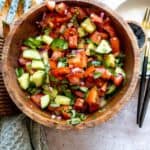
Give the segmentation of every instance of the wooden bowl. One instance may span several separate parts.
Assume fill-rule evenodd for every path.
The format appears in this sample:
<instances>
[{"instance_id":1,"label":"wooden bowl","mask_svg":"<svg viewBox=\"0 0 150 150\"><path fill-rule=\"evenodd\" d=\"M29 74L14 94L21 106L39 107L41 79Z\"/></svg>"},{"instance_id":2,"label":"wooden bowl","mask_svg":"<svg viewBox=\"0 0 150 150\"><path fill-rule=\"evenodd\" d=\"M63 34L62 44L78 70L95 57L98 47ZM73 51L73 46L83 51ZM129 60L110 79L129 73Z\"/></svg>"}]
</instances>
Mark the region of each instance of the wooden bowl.
<instances>
[{"instance_id":1,"label":"wooden bowl","mask_svg":"<svg viewBox=\"0 0 150 150\"><path fill-rule=\"evenodd\" d=\"M43 12L47 10L45 3L32 9L26 14L23 16L16 22L6 40L3 51L3 65L2 63L3 71L3 76L6 87L12 99L19 109L32 119L37 122L46 126L50 127L54 127L58 129L82 129L88 127L92 127L98 124L105 122L113 116L118 112L125 102L129 101L131 96L135 90L138 79L139 63L139 52L134 35L133 34L126 22L113 11L105 6L105 5L96 1L78 0L72 0L74 1L66 0L63 1L71 5L77 5L85 7L87 6L90 7L98 12L103 10L111 18L114 25L122 42L122 47L124 48L126 56L125 61L125 70L127 74L127 79L126 84L122 88L112 99L103 110L90 115L84 122L76 126L67 125L65 121L61 121L52 119L48 113L40 110L39 108L34 105L31 101L27 99L27 94L21 90L17 82L16 74L15 73L15 69L18 65L17 59L19 56L19 49L21 45L22 41L30 36L36 35L37 31L35 24L35 22L41 18ZM63 0L57 0L56 0L57 3Z\"/></svg>"}]
</instances>

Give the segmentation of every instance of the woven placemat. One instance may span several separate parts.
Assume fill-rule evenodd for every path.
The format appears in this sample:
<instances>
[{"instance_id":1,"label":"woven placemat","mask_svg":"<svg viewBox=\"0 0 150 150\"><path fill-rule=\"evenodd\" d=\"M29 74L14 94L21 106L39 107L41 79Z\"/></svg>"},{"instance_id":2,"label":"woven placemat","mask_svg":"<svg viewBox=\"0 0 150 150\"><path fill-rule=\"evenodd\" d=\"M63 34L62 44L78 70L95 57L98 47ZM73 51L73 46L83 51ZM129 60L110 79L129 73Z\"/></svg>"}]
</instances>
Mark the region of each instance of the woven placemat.
<instances>
[{"instance_id":1,"label":"woven placemat","mask_svg":"<svg viewBox=\"0 0 150 150\"><path fill-rule=\"evenodd\" d=\"M2 76L2 67L1 63L2 59L2 50L4 42L4 40L2 39L0 39L0 116L7 116L17 114L19 111L15 105L10 98L5 87Z\"/></svg>"}]
</instances>

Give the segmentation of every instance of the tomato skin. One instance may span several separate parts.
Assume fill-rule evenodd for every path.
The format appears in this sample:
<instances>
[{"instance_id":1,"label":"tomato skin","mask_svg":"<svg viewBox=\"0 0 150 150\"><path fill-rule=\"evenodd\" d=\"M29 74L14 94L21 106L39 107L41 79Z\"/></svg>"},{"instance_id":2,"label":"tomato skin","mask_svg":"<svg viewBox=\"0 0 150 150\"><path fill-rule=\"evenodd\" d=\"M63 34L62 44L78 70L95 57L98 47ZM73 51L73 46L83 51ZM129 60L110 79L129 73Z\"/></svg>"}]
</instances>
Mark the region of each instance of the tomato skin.
<instances>
[{"instance_id":1,"label":"tomato skin","mask_svg":"<svg viewBox=\"0 0 150 150\"><path fill-rule=\"evenodd\" d=\"M94 66L89 66L91 67L87 68L84 74L85 77L92 75L93 73L96 69Z\"/></svg>"},{"instance_id":2,"label":"tomato skin","mask_svg":"<svg viewBox=\"0 0 150 150\"><path fill-rule=\"evenodd\" d=\"M75 84L80 85L80 81L82 81L79 79L83 78L83 73L72 73L68 75L67 76L67 77L69 81L71 84Z\"/></svg>"},{"instance_id":3,"label":"tomato skin","mask_svg":"<svg viewBox=\"0 0 150 150\"><path fill-rule=\"evenodd\" d=\"M70 66L79 67L79 68L83 68L87 66L87 57L85 53L85 51L80 51L82 52L78 52L75 57L68 59L68 62Z\"/></svg>"},{"instance_id":4,"label":"tomato skin","mask_svg":"<svg viewBox=\"0 0 150 150\"><path fill-rule=\"evenodd\" d=\"M41 97L44 95L42 94L36 94L34 95L33 96L32 94L31 99L36 105L40 107L41 105Z\"/></svg>"},{"instance_id":5,"label":"tomato skin","mask_svg":"<svg viewBox=\"0 0 150 150\"><path fill-rule=\"evenodd\" d=\"M72 48L77 48L78 40L78 36L76 35L72 35L74 36L69 36L69 40L68 38L69 43L69 47Z\"/></svg>"},{"instance_id":6,"label":"tomato skin","mask_svg":"<svg viewBox=\"0 0 150 150\"><path fill-rule=\"evenodd\" d=\"M118 37L113 37L110 39L110 43L112 48L112 52L115 53L120 53L120 41Z\"/></svg>"},{"instance_id":7,"label":"tomato skin","mask_svg":"<svg viewBox=\"0 0 150 150\"><path fill-rule=\"evenodd\" d=\"M97 44L99 44L102 38L100 33L97 31L95 31L90 37L93 42Z\"/></svg>"},{"instance_id":8,"label":"tomato skin","mask_svg":"<svg viewBox=\"0 0 150 150\"><path fill-rule=\"evenodd\" d=\"M111 72L103 67L99 67L95 69L97 70L96 71L101 73L101 78L107 80L111 79L112 74L111 73Z\"/></svg>"},{"instance_id":9,"label":"tomato skin","mask_svg":"<svg viewBox=\"0 0 150 150\"><path fill-rule=\"evenodd\" d=\"M49 62L51 70L52 69L56 69L57 67L57 61L50 59Z\"/></svg>"},{"instance_id":10,"label":"tomato skin","mask_svg":"<svg viewBox=\"0 0 150 150\"><path fill-rule=\"evenodd\" d=\"M95 81L92 76L88 76L87 78L86 76L85 86L89 88L92 88L94 86L95 82Z\"/></svg>"},{"instance_id":11,"label":"tomato skin","mask_svg":"<svg viewBox=\"0 0 150 150\"><path fill-rule=\"evenodd\" d=\"M62 68L57 68L52 70L52 74L56 77L57 77L71 73L70 72L70 71L69 67L60 67Z\"/></svg>"},{"instance_id":12,"label":"tomato skin","mask_svg":"<svg viewBox=\"0 0 150 150\"><path fill-rule=\"evenodd\" d=\"M110 37L115 37L116 35L114 28L110 25L108 24L109 25L104 25L103 28L105 31L109 33Z\"/></svg>"},{"instance_id":13,"label":"tomato skin","mask_svg":"<svg viewBox=\"0 0 150 150\"><path fill-rule=\"evenodd\" d=\"M62 111L61 115L63 119L65 119L66 120L71 118L71 114L67 112Z\"/></svg>"},{"instance_id":14,"label":"tomato skin","mask_svg":"<svg viewBox=\"0 0 150 150\"><path fill-rule=\"evenodd\" d=\"M116 76L113 76L113 81L116 86L120 86L122 84L123 80L123 76L120 74Z\"/></svg>"},{"instance_id":15,"label":"tomato skin","mask_svg":"<svg viewBox=\"0 0 150 150\"><path fill-rule=\"evenodd\" d=\"M64 56L64 53L60 51L53 51L51 58L54 60L56 60L56 61L60 58Z\"/></svg>"},{"instance_id":16,"label":"tomato skin","mask_svg":"<svg viewBox=\"0 0 150 150\"><path fill-rule=\"evenodd\" d=\"M77 13L78 14L77 17L79 19L83 19L88 15L86 13L82 8L78 7L74 7L70 9L70 11L72 14Z\"/></svg>"},{"instance_id":17,"label":"tomato skin","mask_svg":"<svg viewBox=\"0 0 150 150\"><path fill-rule=\"evenodd\" d=\"M99 32L99 36L100 35L102 39L108 39L108 37L109 37L107 33L103 32Z\"/></svg>"},{"instance_id":18,"label":"tomato skin","mask_svg":"<svg viewBox=\"0 0 150 150\"><path fill-rule=\"evenodd\" d=\"M89 112L91 113L97 111L100 107L100 102L98 100L98 92L97 87L93 87L88 93L88 95L86 99L86 101L89 107Z\"/></svg>"},{"instance_id":19,"label":"tomato skin","mask_svg":"<svg viewBox=\"0 0 150 150\"><path fill-rule=\"evenodd\" d=\"M103 23L103 19L94 13L93 12L90 16L93 22L101 24Z\"/></svg>"},{"instance_id":20,"label":"tomato skin","mask_svg":"<svg viewBox=\"0 0 150 150\"><path fill-rule=\"evenodd\" d=\"M86 108L86 105L84 99L80 98L77 98L75 102L74 107L75 110L80 112L84 112Z\"/></svg>"},{"instance_id":21,"label":"tomato skin","mask_svg":"<svg viewBox=\"0 0 150 150\"><path fill-rule=\"evenodd\" d=\"M77 30L76 28L72 27L68 28L67 28L64 33L64 38L67 40L69 40L70 35L71 36L78 35Z\"/></svg>"},{"instance_id":22,"label":"tomato skin","mask_svg":"<svg viewBox=\"0 0 150 150\"><path fill-rule=\"evenodd\" d=\"M79 91L75 91L74 93L77 97L84 98L84 96L85 96L83 92Z\"/></svg>"}]
</instances>

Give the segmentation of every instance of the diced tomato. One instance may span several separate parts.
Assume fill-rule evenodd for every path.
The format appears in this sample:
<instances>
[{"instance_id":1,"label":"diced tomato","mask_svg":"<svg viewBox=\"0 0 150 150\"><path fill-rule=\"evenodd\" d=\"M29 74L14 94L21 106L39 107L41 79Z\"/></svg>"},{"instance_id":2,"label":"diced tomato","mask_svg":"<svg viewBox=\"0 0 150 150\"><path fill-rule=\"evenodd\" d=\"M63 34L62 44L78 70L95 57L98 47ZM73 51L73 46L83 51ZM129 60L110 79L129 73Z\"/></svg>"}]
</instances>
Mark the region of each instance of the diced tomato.
<instances>
[{"instance_id":1,"label":"diced tomato","mask_svg":"<svg viewBox=\"0 0 150 150\"><path fill-rule=\"evenodd\" d=\"M31 100L38 106L41 106L41 97L44 95L42 94L36 94L31 96Z\"/></svg>"},{"instance_id":2,"label":"diced tomato","mask_svg":"<svg viewBox=\"0 0 150 150\"><path fill-rule=\"evenodd\" d=\"M63 111L62 111L61 115L63 119L65 119L66 120L71 118L71 114L67 112Z\"/></svg>"},{"instance_id":3,"label":"diced tomato","mask_svg":"<svg viewBox=\"0 0 150 150\"><path fill-rule=\"evenodd\" d=\"M102 39L108 39L108 34L104 32L99 32L99 36L100 35Z\"/></svg>"},{"instance_id":4,"label":"diced tomato","mask_svg":"<svg viewBox=\"0 0 150 150\"><path fill-rule=\"evenodd\" d=\"M66 40L69 40L70 35L71 36L78 35L77 30L76 28L72 27L67 29L66 29L64 33L64 36Z\"/></svg>"},{"instance_id":5,"label":"diced tomato","mask_svg":"<svg viewBox=\"0 0 150 150\"><path fill-rule=\"evenodd\" d=\"M104 25L103 28L105 31L109 33L110 37L115 37L116 35L114 28L110 25Z\"/></svg>"},{"instance_id":6,"label":"diced tomato","mask_svg":"<svg viewBox=\"0 0 150 150\"><path fill-rule=\"evenodd\" d=\"M58 38L59 34L60 33L55 32L51 32L50 35L51 37L55 39L56 38Z\"/></svg>"},{"instance_id":7,"label":"diced tomato","mask_svg":"<svg viewBox=\"0 0 150 150\"><path fill-rule=\"evenodd\" d=\"M99 87L103 87L101 86L103 85L105 81L101 78L99 78L95 80L95 84Z\"/></svg>"},{"instance_id":8,"label":"diced tomato","mask_svg":"<svg viewBox=\"0 0 150 150\"><path fill-rule=\"evenodd\" d=\"M68 21L70 21L68 20L72 17L68 15L68 16L63 17L57 16L55 19L55 23L64 23Z\"/></svg>"},{"instance_id":9,"label":"diced tomato","mask_svg":"<svg viewBox=\"0 0 150 150\"><path fill-rule=\"evenodd\" d=\"M64 53L60 51L53 51L51 58L54 60L58 60L60 58L64 56Z\"/></svg>"},{"instance_id":10,"label":"diced tomato","mask_svg":"<svg viewBox=\"0 0 150 150\"><path fill-rule=\"evenodd\" d=\"M105 92L100 89L98 89L98 93L99 97L101 97L105 96Z\"/></svg>"},{"instance_id":11,"label":"diced tomato","mask_svg":"<svg viewBox=\"0 0 150 150\"><path fill-rule=\"evenodd\" d=\"M94 72L96 68L93 66L89 66L91 67L87 68L84 74L85 77L90 76L92 73L93 75L93 71Z\"/></svg>"},{"instance_id":12,"label":"diced tomato","mask_svg":"<svg viewBox=\"0 0 150 150\"><path fill-rule=\"evenodd\" d=\"M31 62L31 61L22 57L20 57L18 61L19 61L19 63L21 66L25 66L26 64Z\"/></svg>"},{"instance_id":13,"label":"diced tomato","mask_svg":"<svg viewBox=\"0 0 150 150\"><path fill-rule=\"evenodd\" d=\"M118 37L113 37L110 39L110 43L112 48L112 52L115 53L120 53L120 41Z\"/></svg>"},{"instance_id":14,"label":"diced tomato","mask_svg":"<svg viewBox=\"0 0 150 150\"><path fill-rule=\"evenodd\" d=\"M77 98L74 105L74 109L78 111L83 112L85 111L85 105L86 107L84 99L81 98Z\"/></svg>"},{"instance_id":15,"label":"diced tomato","mask_svg":"<svg viewBox=\"0 0 150 150\"><path fill-rule=\"evenodd\" d=\"M77 18L79 19L83 19L88 15L86 13L82 8L78 7L72 7L74 8L70 8L72 9L70 10L72 14L78 14Z\"/></svg>"},{"instance_id":16,"label":"diced tomato","mask_svg":"<svg viewBox=\"0 0 150 150\"><path fill-rule=\"evenodd\" d=\"M93 42L97 44L99 44L102 38L100 33L97 31L95 31L90 37Z\"/></svg>"},{"instance_id":17,"label":"diced tomato","mask_svg":"<svg viewBox=\"0 0 150 150\"><path fill-rule=\"evenodd\" d=\"M105 82L101 87L101 91L104 92L106 92L107 88L108 82Z\"/></svg>"},{"instance_id":18,"label":"diced tomato","mask_svg":"<svg viewBox=\"0 0 150 150\"><path fill-rule=\"evenodd\" d=\"M86 87L91 88L94 86L95 82L93 81L95 81L93 77L92 76L88 76L86 79L85 84Z\"/></svg>"},{"instance_id":19,"label":"diced tomato","mask_svg":"<svg viewBox=\"0 0 150 150\"><path fill-rule=\"evenodd\" d=\"M56 108L55 107L51 107L49 104L48 109L50 112L54 112Z\"/></svg>"},{"instance_id":20,"label":"diced tomato","mask_svg":"<svg viewBox=\"0 0 150 150\"><path fill-rule=\"evenodd\" d=\"M68 75L67 76L67 77L70 83L73 84L78 84L79 86L80 82L80 79L83 78L83 73L72 73Z\"/></svg>"},{"instance_id":21,"label":"diced tomato","mask_svg":"<svg viewBox=\"0 0 150 150\"><path fill-rule=\"evenodd\" d=\"M68 62L70 66L79 67L79 68L83 68L87 66L87 57L85 53L85 51L81 51L77 53L75 57L68 59Z\"/></svg>"},{"instance_id":22,"label":"diced tomato","mask_svg":"<svg viewBox=\"0 0 150 150\"><path fill-rule=\"evenodd\" d=\"M57 61L50 59L49 62L51 70L52 69L56 69L57 67Z\"/></svg>"},{"instance_id":23,"label":"diced tomato","mask_svg":"<svg viewBox=\"0 0 150 150\"><path fill-rule=\"evenodd\" d=\"M83 68L87 67L87 63L88 59L86 54L85 51L81 51L80 54L81 57L80 61L81 59L80 66L82 68Z\"/></svg>"},{"instance_id":24,"label":"diced tomato","mask_svg":"<svg viewBox=\"0 0 150 150\"><path fill-rule=\"evenodd\" d=\"M98 91L96 87L93 87L88 93L88 95L86 99L86 101L89 107L89 112L91 112L91 113L96 111L100 108L100 104L98 96Z\"/></svg>"},{"instance_id":25,"label":"diced tomato","mask_svg":"<svg viewBox=\"0 0 150 150\"><path fill-rule=\"evenodd\" d=\"M65 3L62 2L58 4L57 3L55 9L57 13L59 13L61 15L65 15L67 12L68 7L67 6Z\"/></svg>"},{"instance_id":26,"label":"diced tomato","mask_svg":"<svg viewBox=\"0 0 150 150\"><path fill-rule=\"evenodd\" d=\"M60 67L62 68L57 68L53 70L52 69L52 74L57 77L63 75L69 74L70 72L70 71L69 67Z\"/></svg>"},{"instance_id":27,"label":"diced tomato","mask_svg":"<svg viewBox=\"0 0 150 150\"><path fill-rule=\"evenodd\" d=\"M103 67L100 67L96 68L96 71L101 73L101 78L108 80L110 79L112 75L111 72Z\"/></svg>"},{"instance_id":28,"label":"diced tomato","mask_svg":"<svg viewBox=\"0 0 150 150\"><path fill-rule=\"evenodd\" d=\"M46 4L47 8L51 11L53 11L55 9L56 3L55 1L47 1Z\"/></svg>"},{"instance_id":29,"label":"diced tomato","mask_svg":"<svg viewBox=\"0 0 150 150\"><path fill-rule=\"evenodd\" d=\"M122 84L123 80L123 76L120 74L116 75L118 76L113 76L113 81L116 86L120 86Z\"/></svg>"},{"instance_id":30,"label":"diced tomato","mask_svg":"<svg viewBox=\"0 0 150 150\"><path fill-rule=\"evenodd\" d=\"M74 93L77 97L84 98L84 96L85 96L83 92L79 91L75 91Z\"/></svg>"},{"instance_id":31,"label":"diced tomato","mask_svg":"<svg viewBox=\"0 0 150 150\"><path fill-rule=\"evenodd\" d=\"M74 36L69 36L69 40L68 38L69 42L69 48L77 48L78 40L78 36L76 35L72 35Z\"/></svg>"},{"instance_id":32,"label":"diced tomato","mask_svg":"<svg viewBox=\"0 0 150 150\"><path fill-rule=\"evenodd\" d=\"M43 45L39 48L44 51L49 51L50 49L49 45Z\"/></svg>"},{"instance_id":33,"label":"diced tomato","mask_svg":"<svg viewBox=\"0 0 150 150\"><path fill-rule=\"evenodd\" d=\"M70 107L68 106L62 106L55 108L55 111L54 109L55 114L57 114L58 116L58 114L62 115L62 112L68 112Z\"/></svg>"},{"instance_id":34,"label":"diced tomato","mask_svg":"<svg viewBox=\"0 0 150 150\"><path fill-rule=\"evenodd\" d=\"M103 23L103 18L100 17L94 13L93 12L90 16L93 22L101 24Z\"/></svg>"}]
</instances>

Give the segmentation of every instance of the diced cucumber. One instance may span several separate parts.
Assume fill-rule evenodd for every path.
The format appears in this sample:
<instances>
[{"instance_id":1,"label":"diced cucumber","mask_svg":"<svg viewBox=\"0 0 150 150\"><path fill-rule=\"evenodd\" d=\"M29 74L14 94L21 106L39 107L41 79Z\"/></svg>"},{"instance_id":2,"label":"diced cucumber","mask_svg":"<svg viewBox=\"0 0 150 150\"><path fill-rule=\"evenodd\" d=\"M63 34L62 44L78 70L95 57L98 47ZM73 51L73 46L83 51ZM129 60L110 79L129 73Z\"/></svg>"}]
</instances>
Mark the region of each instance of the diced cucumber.
<instances>
[{"instance_id":1,"label":"diced cucumber","mask_svg":"<svg viewBox=\"0 0 150 150\"><path fill-rule=\"evenodd\" d=\"M86 49L86 55L89 56L91 55L91 51L95 51L96 47L94 44L95 43L89 43Z\"/></svg>"},{"instance_id":2,"label":"diced cucumber","mask_svg":"<svg viewBox=\"0 0 150 150\"><path fill-rule=\"evenodd\" d=\"M81 24L81 27L86 31L89 33L93 33L96 29L96 25L92 22L90 18L85 19Z\"/></svg>"},{"instance_id":3,"label":"diced cucumber","mask_svg":"<svg viewBox=\"0 0 150 150\"><path fill-rule=\"evenodd\" d=\"M45 67L43 62L39 60L32 60L31 68L34 69L44 69Z\"/></svg>"},{"instance_id":4,"label":"diced cucumber","mask_svg":"<svg viewBox=\"0 0 150 150\"><path fill-rule=\"evenodd\" d=\"M55 107L53 108L60 107L60 105L55 103L51 103L50 106L51 107Z\"/></svg>"},{"instance_id":5,"label":"diced cucumber","mask_svg":"<svg viewBox=\"0 0 150 150\"><path fill-rule=\"evenodd\" d=\"M68 42L62 39L56 38L58 39L54 39L51 44L51 49L54 51L64 50L68 49Z\"/></svg>"},{"instance_id":6,"label":"diced cucumber","mask_svg":"<svg viewBox=\"0 0 150 150\"><path fill-rule=\"evenodd\" d=\"M35 50L24 50L23 53L23 58L32 59L41 59L41 56L39 52Z\"/></svg>"},{"instance_id":7,"label":"diced cucumber","mask_svg":"<svg viewBox=\"0 0 150 150\"><path fill-rule=\"evenodd\" d=\"M42 44L41 36L37 36L39 37L30 37L24 41L24 45L29 47L33 49L39 48Z\"/></svg>"},{"instance_id":8,"label":"diced cucumber","mask_svg":"<svg viewBox=\"0 0 150 150\"><path fill-rule=\"evenodd\" d=\"M47 65L49 64L49 61L48 52L43 52L42 55L44 64Z\"/></svg>"},{"instance_id":9,"label":"diced cucumber","mask_svg":"<svg viewBox=\"0 0 150 150\"><path fill-rule=\"evenodd\" d=\"M43 83L45 78L45 72L41 70L38 70L40 71L36 71L31 77L30 75L30 81L34 83L36 86L36 87L40 87Z\"/></svg>"},{"instance_id":10,"label":"diced cucumber","mask_svg":"<svg viewBox=\"0 0 150 150\"><path fill-rule=\"evenodd\" d=\"M47 44L50 45L52 43L53 39L52 37L51 39L51 37L47 35L43 35L42 37L42 41Z\"/></svg>"},{"instance_id":11,"label":"diced cucumber","mask_svg":"<svg viewBox=\"0 0 150 150\"><path fill-rule=\"evenodd\" d=\"M88 88L86 87L80 87L80 89L81 91L86 93L88 90Z\"/></svg>"},{"instance_id":12,"label":"diced cucumber","mask_svg":"<svg viewBox=\"0 0 150 150\"><path fill-rule=\"evenodd\" d=\"M28 73L24 73L23 75L22 73L22 76L18 78L18 83L19 81L20 87L24 90L26 90L29 86L29 74Z\"/></svg>"},{"instance_id":13,"label":"diced cucumber","mask_svg":"<svg viewBox=\"0 0 150 150\"><path fill-rule=\"evenodd\" d=\"M71 101L71 99L65 96L61 95L57 95L55 99L55 103L57 104L64 105L69 105Z\"/></svg>"},{"instance_id":14,"label":"diced cucumber","mask_svg":"<svg viewBox=\"0 0 150 150\"><path fill-rule=\"evenodd\" d=\"M45 95L41 97L41 108L44 109L47 107L48 107L49 103L50 103L50 99L49 95Z\"/></svg>"},{"instance_id":15,"label":"diced cucumber","mask_svg":"<svg viewBox=\"0 0 150 150\"><path fill-rule=\"evenodd\" d=\"M81 37L81 38L87 35L86 31L81 27L79 27L78 30L79 37Z\"/></svg>"},{"instance_id":16,"label":"diced cucumber","mask_svg":"<svg viewBox=\"0 0 150 150\"><path fill-rule=\"evenodd\" d=\"M122 68L118 67L116 67L115 72L116 75L121 74L125 79L126 75L125 72Z\"/></svg>"},{"instance_id":17,"label":"diced cucumber","mask_svg":"<svg viewBox=\"0 0 150 150\"><path fill-rule=\"evenodd\" d=\"M58 92L56 89L52 88L51 89L48 85L44 85L42 86L44 94L48 94L51 98L55 98L57 96Z\"/></svg>"},{"instance_id":18,"label":"diced cucumber","mask_svg":"<svg viewBox=\"0 0 150 150\"><path fill-rule=\"evenodd\" d=\"M95 51L98 53L103 54L107 54L111 52L112 50L112 49L109 43L107 42L109 41L103 40L102 40L98 46Z\"/></svg>"},{"instance_id":19,"label":"diced cucumber","mask_svg":"<svg viewBox=\"0 0 150 150\"><path fill-rule=\"evenodd\" d=\"M113 54L107 54L109 55L105 55L104 58L104 63L106 67L113 67L114 69L115 65L115 58Z\"/></svg>"},{"instance_id":20,"label":"diced cucumber","mask_svg":"<svg viewBox=\"0 0 150 150\"><path fill-rule=\"evenodd\" d=\"M113 84L109 86L107 91L106 94L111 94L115 92L116 88L117 87Z\"/></svg>"}]
</instances>

